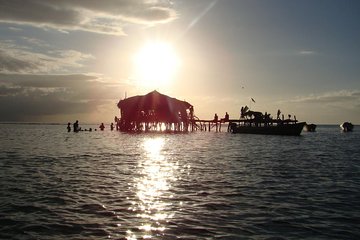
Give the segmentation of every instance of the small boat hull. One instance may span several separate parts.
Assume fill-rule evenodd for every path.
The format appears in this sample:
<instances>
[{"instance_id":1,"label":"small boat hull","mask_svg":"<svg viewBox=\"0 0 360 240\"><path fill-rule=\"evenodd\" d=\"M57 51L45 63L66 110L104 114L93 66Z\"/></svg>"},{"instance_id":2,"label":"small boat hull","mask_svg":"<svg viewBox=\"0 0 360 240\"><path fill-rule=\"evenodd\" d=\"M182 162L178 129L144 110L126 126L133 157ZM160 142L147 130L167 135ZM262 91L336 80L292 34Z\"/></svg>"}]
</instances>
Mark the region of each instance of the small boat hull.
<instances>
[{"instance_id":1,"label":"small boat hull","mask_svg":"<svg viewBox=\"0 0 360 240\"><path fill-rule=\"evenodd\" d=\"M344 122L344 123L340 125L341 129L345 132L348 132L353 131L354 125L352 123L348 122Z\"/></svg>"},{"instance_id":2,"label":"small boat hull","mask_svg":"<svg viewBox=\"0 0 360 240\"><path fill-rule=\"evenodd\" d=\"M244 125L234 124L230 127L230 131L233 133L254 134L275 135L276 135L299 136L304 128L305 122L299 122L301 123L285 124L280 124L272 126L250 126Z\"/></svg>"},{"instance_id":3,"label":"small boat hull","mask_svg":"<svg viewBox=\"0 0 360 240\"><path fill-rule=\"evenodd\" d=\"M305 130L308 132L315 132L316 130L316 125L314 124L305 124L304 129Z\"/></svg>"}]
</instances>

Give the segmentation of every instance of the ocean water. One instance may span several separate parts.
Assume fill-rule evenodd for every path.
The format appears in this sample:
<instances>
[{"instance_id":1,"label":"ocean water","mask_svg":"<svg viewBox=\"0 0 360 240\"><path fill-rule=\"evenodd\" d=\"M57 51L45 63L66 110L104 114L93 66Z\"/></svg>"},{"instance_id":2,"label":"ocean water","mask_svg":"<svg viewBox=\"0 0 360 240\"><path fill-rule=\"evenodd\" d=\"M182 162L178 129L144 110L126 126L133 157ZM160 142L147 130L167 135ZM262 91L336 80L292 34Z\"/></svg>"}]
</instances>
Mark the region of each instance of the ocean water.
<instances>
[{"instance_id":1,"label":"ocean water","mask_svg":"<svg viewBox=\"0 0 360 240\"><path fill-rule=\"evenodd\" d=\"M350 133L343 133L338 126L319 126L314 133L303 132L300 137L254 135L207 132L199 132L187 134L127 134L114 131L67 133L65 125L20 125L0 124L0 239L273 239L360 239L360 128Z\"/></svg>"}]
</instances>

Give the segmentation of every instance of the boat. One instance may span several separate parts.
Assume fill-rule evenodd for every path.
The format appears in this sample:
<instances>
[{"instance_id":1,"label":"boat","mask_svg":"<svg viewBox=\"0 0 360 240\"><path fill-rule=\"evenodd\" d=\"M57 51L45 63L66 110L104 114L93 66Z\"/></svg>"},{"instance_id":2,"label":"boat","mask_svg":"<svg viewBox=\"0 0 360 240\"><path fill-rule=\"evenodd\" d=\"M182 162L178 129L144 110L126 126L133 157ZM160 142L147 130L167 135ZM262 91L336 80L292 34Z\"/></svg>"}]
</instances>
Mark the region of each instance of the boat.
<instances>
[{"instance_id":1,"label":"boat","mask_svg":"<svg viewBox=\"0 0 360 240\"><path fill-rule=\"evenodd\" d=\"M255 124L248 122L245 119L244 121L237 123L232 122L230 125L230 132L235 133L256 134L275 135L279 135L298 136L300 135L306 123L304 122L289 123L281 121L280 119L280 122L273 122L266 125L264 124Z\"/></svg>"},{"instance_id":2,"label":"boat","mask_svg":"<svg viewBox=\"0 0 360 240\"><path fill-rule=\"evenodd\" d=\"M297 122L295 115L293 120L290 114L288 119L280 119L280 110L278 110L278 114L277 119L271 119L270 114L252 111L245 106L241 111L241 116L240 120L229 120L229 126L228 131L234 133L257 134L274 135L278 135L299 136L301 133L306 123L307 122Z\"/></svg>"},{"instance_id":3,"label":"boat","mask_svg":"<svg viewBox=\"0 0 360 240\"><path fill-rule=\"evenodd\" d=\"M313 124L307 124L307 122L304 126L304 130L308 132L315 132L316 130L317 125Z\"/></svg>"},{"instance_id":4,"label":"boat","mask_svg":"<svg viewBox=\"0 0 360 240\"><path fill-rule=\"evenodd\" d=\"M341 129L345 132L348 132L353 131L354 125L350 122L344 122L344 123L340 125Z\"/></svg>"}]
</instances>

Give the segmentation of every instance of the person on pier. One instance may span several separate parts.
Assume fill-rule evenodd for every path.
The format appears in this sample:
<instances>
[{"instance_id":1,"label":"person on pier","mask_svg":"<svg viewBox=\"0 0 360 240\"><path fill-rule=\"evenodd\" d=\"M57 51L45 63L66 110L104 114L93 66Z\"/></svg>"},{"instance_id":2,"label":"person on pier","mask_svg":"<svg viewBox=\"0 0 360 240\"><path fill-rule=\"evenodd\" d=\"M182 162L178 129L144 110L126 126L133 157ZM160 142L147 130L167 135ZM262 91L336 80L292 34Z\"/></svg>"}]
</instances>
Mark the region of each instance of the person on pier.
<instances>
[{"instance_id":1,"label":"person on pier","mask_svg":"<svg viewBox=\"0 0 360 240\"><path fill-rule=\"evenodd\" d=\"M228 112L226 112L224 117L225 118L221 119L221 123L222 121L224 123L229 121L229 116Z\"/></svg>"},{"instance_id":2,"label":"person on pier","mask_svg":"<svg viewBox=\"0 0 360 240\"><path fill-rule=\"evenodd\" d=\"M218 122L218 117L217 113L215 113L214 118L213 122L214 120L214 122Z\"/></svg>"},{"instance_id":3,"label":"person on pier","mask_svg":"<svg viewBox=\"0 0 360 240\"><path fill-rule=\"evenodd\" d=\"M227 111L225 114L224 120L226 121L229 121L229 115Z\"/></svg>"}]
</instances>

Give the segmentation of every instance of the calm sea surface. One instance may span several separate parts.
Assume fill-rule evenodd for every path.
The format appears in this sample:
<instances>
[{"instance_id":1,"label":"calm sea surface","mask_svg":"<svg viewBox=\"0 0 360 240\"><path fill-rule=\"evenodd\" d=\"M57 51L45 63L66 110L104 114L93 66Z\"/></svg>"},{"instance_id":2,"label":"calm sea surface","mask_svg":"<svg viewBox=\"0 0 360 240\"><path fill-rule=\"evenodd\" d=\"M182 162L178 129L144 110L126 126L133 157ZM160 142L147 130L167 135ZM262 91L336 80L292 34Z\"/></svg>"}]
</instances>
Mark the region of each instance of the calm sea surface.
<instances>
[{"instance_id":1,"label":"calm sea surface","mask_svg":"<svg viewBox=\"0 0 360 240\"><path fill-rule=\"evenodd\" d=\"M67 133L66 126L52 125L16 125L0 124L0 239L273 239L360 239L360 128L351 133L341 133L339 126L318 126L316 133L303 132L301 137L248 135L208 132L201 132L186 134L125 134L114 131Z\"/></svg>"}]
</instances>

